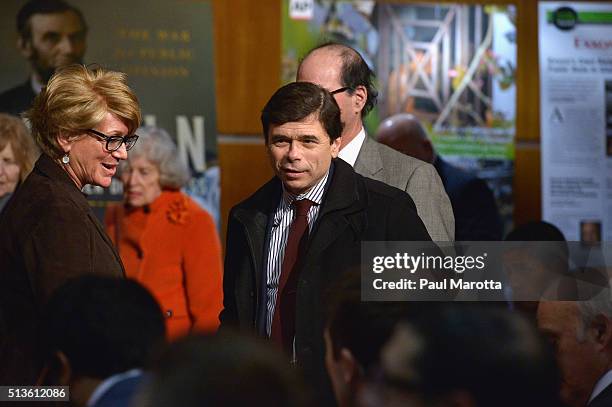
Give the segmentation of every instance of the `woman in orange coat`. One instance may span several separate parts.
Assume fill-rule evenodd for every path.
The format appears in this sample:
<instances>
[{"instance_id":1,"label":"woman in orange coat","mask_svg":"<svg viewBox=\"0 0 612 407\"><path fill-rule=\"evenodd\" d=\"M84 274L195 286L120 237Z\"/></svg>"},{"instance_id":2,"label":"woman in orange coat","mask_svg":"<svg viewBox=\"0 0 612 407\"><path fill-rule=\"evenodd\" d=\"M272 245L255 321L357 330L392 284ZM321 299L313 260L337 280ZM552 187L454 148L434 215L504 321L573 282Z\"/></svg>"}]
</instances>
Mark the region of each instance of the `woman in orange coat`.
<instances>
[{"instance_id":1,"label":"woman in orange coat","mask_svg":"<svg viewBox=\"0 0 612 407\"><path fill-rule=\"evenodd\" d=\"M151 127L145 127L138 130L139 140L131 151L129 158L121 168L121 177L124 187L125 204L109 208L106 217L107 232L117 246L128 277L137 280L151 291L160 304L166 317L168 336L173 339L193 331L213 331L218 327L218 316L222 306L222 276L221 247L213 219L191 199L178 190L189 180L189 173L185 165L179 160L175 144L164 130Z\"/></svg>"}]
</instances>

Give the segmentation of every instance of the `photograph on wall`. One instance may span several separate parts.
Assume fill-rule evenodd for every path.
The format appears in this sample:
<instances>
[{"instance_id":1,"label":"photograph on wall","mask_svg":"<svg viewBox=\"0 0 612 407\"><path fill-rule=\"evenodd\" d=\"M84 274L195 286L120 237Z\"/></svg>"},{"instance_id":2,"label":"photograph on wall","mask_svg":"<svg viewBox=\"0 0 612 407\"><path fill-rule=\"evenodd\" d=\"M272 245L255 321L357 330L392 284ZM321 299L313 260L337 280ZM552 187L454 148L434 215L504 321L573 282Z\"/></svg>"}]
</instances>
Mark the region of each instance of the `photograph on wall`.
<instances>
[{"instance_id":1,"label":"photograph on wall","mask_svg":"<svg viewBox=\"0 0 612 407\"><path fill-rule=\"evenodd\" d=\"M612 59L610 33L612 29L612 5L608 3L575 3L546 1L539 4L540 115L542 152L542 218L558 226L569 240L593 243L612 240Z\"/></svg>"},{"instance_id":2,"label":"photograph on wall","mask_svg":"<svg viewBox=\"0 0 612 407\"><path fill-rule=\"evenodd\" d=\"M376 86L379 92L377 106L364 120L367 133L373 137L378 126L385 118L398 113L412 113L424 126L440 158L485 180L494 193L506 230L511 227L513 208L512 191L516 105L516 8L510 5L467 5L459 3L425 3L357 1L284 0L282 14L282 79L284 83L294 80L300 59L313 47L329 41L343 43L357 50L376 74Z\"/></svg>"},{"instance_id":3,"label":"photograph on wall","mask_svg":"<svg viewBox=\"0 0 612 407\"><path fill-rule=\"evenodd\" d=\"M3 62L0 66L0 110L16 115L27 108L53 72L53 67L73 63L81 63L93 67L98 66L127 73L129 84L138 97L142 111L144 124L164 128L176 143L180 157L190 167L192 178L183 190L212 215L218 226L220 198L220 173L217 155L213 41L213 29L212 2L153 1L137 0L128 2L83 0L71 3L82 14L80 19L72 13L67 13L61 18L32 20L31 35L46 32L65 34L71 40L55 45L53 36L25 39L19 34L19 13L26 0L3 3L3 12L0 16L0 58ZM105 207L112 201L120 201L123 193L121 182L116 178L109 188L86 186L84 191L98 216L103 217Z\"/></svg>"}]
</instances>

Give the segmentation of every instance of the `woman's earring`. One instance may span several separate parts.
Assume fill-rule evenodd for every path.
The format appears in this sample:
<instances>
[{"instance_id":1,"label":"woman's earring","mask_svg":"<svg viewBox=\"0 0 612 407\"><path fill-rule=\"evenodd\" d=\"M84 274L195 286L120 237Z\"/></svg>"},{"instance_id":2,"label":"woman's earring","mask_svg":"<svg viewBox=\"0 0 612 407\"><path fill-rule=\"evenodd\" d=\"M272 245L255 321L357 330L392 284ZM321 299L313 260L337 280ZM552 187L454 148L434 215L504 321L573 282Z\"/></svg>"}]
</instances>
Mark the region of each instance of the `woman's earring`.
<instances>
[{"instance_id":1,"label":"woman's earring","mask_svg":"<svg viewBox=\"0 0 612 407\"><path fill-rule=\"evenodd\" d=\"M65 153L61 160L63 164L68 164L70 162L70 158L68 154L69 153Z\"/></svg>"}]
</instances>

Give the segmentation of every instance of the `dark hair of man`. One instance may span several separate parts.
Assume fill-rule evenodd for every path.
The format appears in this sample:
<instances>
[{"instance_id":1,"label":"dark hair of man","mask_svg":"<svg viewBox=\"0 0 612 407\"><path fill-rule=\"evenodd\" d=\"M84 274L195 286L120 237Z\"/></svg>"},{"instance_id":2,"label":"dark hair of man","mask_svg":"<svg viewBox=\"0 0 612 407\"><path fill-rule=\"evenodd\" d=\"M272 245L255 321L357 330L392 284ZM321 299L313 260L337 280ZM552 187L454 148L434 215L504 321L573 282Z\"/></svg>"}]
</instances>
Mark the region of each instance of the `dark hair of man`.
<instances>
[{"instance_id":1,"label":"dark hair of man","mask_svg":"<svg viewBox=\"0 0 612 407\"><path fill-rule=\"evenodd\" d=\"M165 339L165 323L161 309L153 297L143 286L132 280L93 276L83 276L69 281L54 292L47 304L42 321L43 330L42 347L46 360L51 360L56 351L62 351L68 359L74 376L104 379L112 375L132 369L144 367L152 351L158 346L162 345Z\"/></svg>"},{"instance_id":2,"label":"dark hair of man","mask_svg":"<svg viewBox=\"0 0 612 407\"><path fill-rule=\"evenodd\" d=\"M374 364L378 362L379 354L382 347L389 338L397 322L407 317L419 307L419 303L397 302L365 302L361 300L360 276L357 271L346 275L329 290L327 297L328 313L327 328L331 341L334 359L339 360L342 347L348 349L359 363L362 368L367 371Z\"/></svg>"},{"instance_id":3,"label":"dark hair of man","mask_svg":"<svg viewBox=\"0 0 612 407\"><path fill-rule=\"evenodd\" d=\"M343 126L340 117L340 110L334 98L329 92L315 84L307 82L294 82L286 85L277 90L263 108L261 119L265 139L268 143L268 133L271 125L279 126L291 122L299 122L316 113L318 119L330 138L330 143L341 136Z\"/></svg>"},{"instance_id":4,"label":"dark hair of man","mask_svg":"<svg viewBox=\"0 0 612 407\"><path fill-rule=\"evenodd\" d=\"M144 389L142 407L161 407L170 406L193 407L205 406L210 407L253 405L272 407L306 406L304 391L296 375L296 370L289 366L281 353L259 338L242 337L225 333L223 335L211 336L198 335L184 338L171 344L154 362L152 372L152 380Z\"/></svg>"},{"instance_id":5,"label":"dark hair of man","mask_svg":"<svg viewBox=\"0 0 612 407\"><path fill-rule=\"evenodd\" d=\"M383 367L383 380L399 389L405 388L409 392L417 391L432 402L456 391L467 391L478 406L557 406L560 381L553 351L549 345L538 333L534 326L518 314L499 308L488 308L483 304L460 304L456 303L428 310L424 308L419 315L414 315L402 324L411 336L392 337L382 359L393 362L396 367L401 365L403 373L395 372L391 373Z\"/></svg>"},{"instance_id":6,"label":"dark hair of man","mask_svg":"<svg viewBox=\"0 0 612 407\"><path fill-rule=\"evenodd\" d=\"M565 242L566 240L561 230L552 224L544 221L532 221L518 226L508 234L504 240L509 241L558 241Z\"/></svg>"},{"instance_id":7,"label":"dark hair of man","mask_svg":"<svg viewBox=\"0 0 612 407\"><path fill-rule=\"evenodd\" d=\"M366 62L360 54L354 49L346 45L333 42L327 42L316 47L309 51L302 61L315 51L324 48L329 48L337 52L342 60L342 64L340 81L342 86L350 88L348 91L351 95L358 86L364 86L367 92L367 99L360 116L364 117L373 109L377 102L378 92L374 85L375 73L371 70Z\"/></svg>"},{"instance_id":8,"label":"dark hair of man","mask_svg":"<svg viewBox=\"0 0 612 407\"><path fill-rule=\"evenodd\" d=\"M31 37L31 33L30 18L36 14L51 14L62 13L68 11L74 12L79 18L85 31L87 31L87 25L81 11L75 7L62 0L31 0L26 3L19 11L17 15L17 31L21 38L28 41Z\"/></svg>"}]
</instances>

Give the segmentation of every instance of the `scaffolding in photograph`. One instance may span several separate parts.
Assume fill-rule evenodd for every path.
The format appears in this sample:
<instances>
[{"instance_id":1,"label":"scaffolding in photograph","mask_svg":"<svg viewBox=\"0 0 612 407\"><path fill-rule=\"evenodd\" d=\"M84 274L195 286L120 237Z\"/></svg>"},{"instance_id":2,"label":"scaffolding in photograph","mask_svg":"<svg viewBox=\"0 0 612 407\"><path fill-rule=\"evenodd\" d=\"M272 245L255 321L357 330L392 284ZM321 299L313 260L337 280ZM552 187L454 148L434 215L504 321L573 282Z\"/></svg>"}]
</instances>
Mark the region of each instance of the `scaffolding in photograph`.
<instances>
[{"instance_id":1,"label":"scaffolding in photograph","mask_svg":"<svg viewBox=\"0 0 612 407\"><path fill-rule=\"evenodd\" d=\"M408 7L380 3L378 15L379 41L378 64L378 75L385 93L381 99L381 112L383 116L404 112L409 112L433 124L434 131L449 125L472 126L485 126L492 103L490 96L491 78L478 69L492 44L492 21L480 6L419 4ZM432 17L423 19L423 14Z\"/></svg>"}]
</instances>

